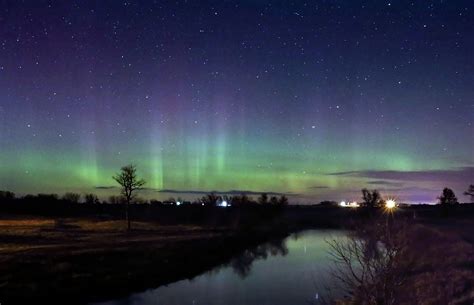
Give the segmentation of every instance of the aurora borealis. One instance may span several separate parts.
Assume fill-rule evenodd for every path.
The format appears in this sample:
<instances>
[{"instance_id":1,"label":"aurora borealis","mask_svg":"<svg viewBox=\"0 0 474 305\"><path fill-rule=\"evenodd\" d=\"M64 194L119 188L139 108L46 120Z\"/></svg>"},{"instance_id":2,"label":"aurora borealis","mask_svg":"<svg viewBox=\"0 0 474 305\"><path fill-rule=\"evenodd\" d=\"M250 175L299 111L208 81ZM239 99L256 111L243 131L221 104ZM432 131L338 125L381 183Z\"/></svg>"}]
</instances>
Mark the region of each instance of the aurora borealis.
<instances>
[{"instance_id":1,"label":"aurora borealis","mask_svg":"<svg viewBox=\"0 0 474 305\"><path fill-rule=\"evenodd\" d=\"M272 192L288 194L293 202L358 199L361 187L376 188L405 202L434 202L444 186L453 188L461 201L467 200L461 193L474 181L474 3L470 1L256 1L3 1L0 6L0 188L21 194L44 192L94 192L102 196L117 194L112 176L123 165L133 162L147 182L143 197L163 199L172 196L194 198L207 191Z\"/></svg>"}]
</instances>

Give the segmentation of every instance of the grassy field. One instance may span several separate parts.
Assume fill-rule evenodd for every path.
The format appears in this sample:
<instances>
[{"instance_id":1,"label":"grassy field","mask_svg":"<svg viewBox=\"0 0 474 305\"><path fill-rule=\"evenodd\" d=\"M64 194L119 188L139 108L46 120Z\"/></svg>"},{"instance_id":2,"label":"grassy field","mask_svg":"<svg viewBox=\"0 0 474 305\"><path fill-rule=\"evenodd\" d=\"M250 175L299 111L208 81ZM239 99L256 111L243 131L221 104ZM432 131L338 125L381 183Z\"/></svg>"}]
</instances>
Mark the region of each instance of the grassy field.
<instances>
[{"instance_id":1,"label":"grassy field","mask_svg":"<svg viewBox=\"0 0 474 305\"><path fill-rule=\"evenodd\" d=\"M53 252L57 254L70 254L92 252L97 252L104 248L127 246L144 244L156 246L165 242L181 241L197 238L208 238L223 233L218 230L205 230L196 226L162 226L149 222L134 222L132 231L127 233L125 221L117 220L106 221L90 219L61 218L57 219L38 217L27 218L23 217L12 217L8 219L0 219L0 254L2 258L10 258L34 251L39 254Z\"/></svg>"},{"instance_id":2,"label":"grassy field","mask_svg":"<svg viewBox=\"0 0 474 305\"><path fill-rule=\"evenodd\" d=\"M137 291L197 275L229 259L247 246L260 242L267 237L257 234L246 238L224 228L209 229L193 226L162 226L158 224L142 222L133 222L133 231L127 232L123 221L105 221L90 219L57 219L34 217L4 217L0 222L0 303L5 304L20 304L25 302L42 300L50 303L81 303L125 295Z\"/></svg>"}]
</instances>

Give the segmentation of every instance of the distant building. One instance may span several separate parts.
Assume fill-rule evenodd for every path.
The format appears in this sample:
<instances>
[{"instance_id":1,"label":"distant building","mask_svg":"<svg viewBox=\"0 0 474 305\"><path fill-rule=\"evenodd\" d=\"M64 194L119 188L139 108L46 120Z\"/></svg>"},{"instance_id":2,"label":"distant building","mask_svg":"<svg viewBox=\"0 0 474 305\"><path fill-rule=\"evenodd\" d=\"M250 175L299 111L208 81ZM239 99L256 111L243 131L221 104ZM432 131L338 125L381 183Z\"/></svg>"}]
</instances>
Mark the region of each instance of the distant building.
<instances>
[{"instance_id":1,"label":"distant building","mask_svg":"<svg viewBox=\"0 0 474 305\"><path fill-rule=\"evenodd\" d=\"M355 208L359 207L360 205L359 203L355 201L349 202L341 201L339 205L340 207L344 207Z\"/></svg>"}]
</instances>

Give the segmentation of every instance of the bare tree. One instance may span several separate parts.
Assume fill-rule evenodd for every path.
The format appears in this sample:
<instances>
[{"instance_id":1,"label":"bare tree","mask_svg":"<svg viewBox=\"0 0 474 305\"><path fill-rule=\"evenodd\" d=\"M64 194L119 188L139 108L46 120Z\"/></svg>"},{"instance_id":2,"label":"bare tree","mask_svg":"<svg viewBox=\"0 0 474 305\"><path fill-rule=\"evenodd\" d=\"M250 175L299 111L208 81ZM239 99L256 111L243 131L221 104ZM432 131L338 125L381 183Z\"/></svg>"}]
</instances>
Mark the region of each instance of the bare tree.
<instances>
[{"instance_id":1,"label":"bare tree","mask_svg":"<svg viewBox=\"0 0 474 305\"><path fill-rule=\"evenodd\" d=\"M288 199L285 195L281 195L281 196L278 202L278 205L283 206L287 206L289 203Z\"/></svg>"},{"instance_id":2,"label":"bare tree","mask_svg":"<svg viewBox=\"0 0 474 305\"><path fill-rule=\"evenodd\" d=\"M135 195L135 191L140 189L145 183L145 180L138 178L136 172L136 166L132 164L120 168L122 170L113 177L114 180L121 185L121 195L125 198L126 202L126 215L127 227L129 231L131 229L130 210L130 204Z\"/></svg>"},{"instance_id":3,"label":"bare tree","mask_svg":"<svg viewBox=\"0 0 474 305\"><path fill-rule=\"evenodd\" d=\"M81 198L81 195L77 193L68 192L63 195L62 199L71 203L78 204Z\"/></svg>"},{"instance_id":4,"label":"bare tree","mask_svg":"<svg viewBox=\"0 0 474 305\"><path fill-rule=\"evenodd\" d=\"M378 190L374 190L370 191L367 189L362 189L363 206L367 207L372 208L378 207L382 205L382 198Z\"/></svg>"},{"instance_id":5,"label":"bare tree","mask_svg":"<svg viewBox=\"0 0 474 305\"><path fill-rule=\"evenodd\" d=\"M262 193L258 199L258 203L262 205L264 205L268 204L268 195L266 193Z\"/></svg>"},{"instance_id":6,"label":"bare tree","mask_svg":"<svg viewBox=\"0 0 474 305\"><path fill-rule=\"evenodd\" d=\"M84 199L86 204L96 204L100 203L99 199L98 198L95 194L91 193L84 195Z\"/></svg>"},{"instance_id":7,"label":"bare tree","mask_svg":"<svg viewBox=\"0 0 474 305\"><path fill-rule=\"evenodd\" d=\"M330 248L329 252L334 262L333 276L338 280L342 290L352 296L352 304L383 305L392 305L397 303L397 293L405 279L410 262L403 258L407 247L406 228L400 226L396 229L397 235L390 234L392 227L382 221L344 238L333 239L328 242Z\"/></svg>"},{"instance_id":8,"label":"bare tree","mask_svg":"<svg viewBox=\"0 0 474 305\"><path fill-rule=\"evenodd\" d=\"M474 202L474 184L471 184L466 192L464 192L464 195L469 196L470 196L471 199L470 200L473 204Z\"/></svg>"},{"instance_id":9,"label":"bare tree","mask_svg":"<svg viewBox=\"0 0 474 305\"><path fill-rule=\"evenodd\" d=\"M270 201L269 201L272 206L274 206L278 205L278 201L279 202L277 197L276 196L272 196L270 199Z\"/></svg>"},{"instance_id":10,"label":"bare tree","mask_svg":"<svg viewBox=\"0 0 474 305\"><path fill-rule=\"evenodd\" d=\"M15 199L15 194L13 192L7 191L0 191L0 200L11 200Z\"/></svg>"},{"instance_id":11,"label":"bare tree","mask_svg":"<svg viewBox=\"0 0 474 305\"><path fill-rule=\"evenodd\" d=\"M216 206L218 201L221 198L213 192L211 193L206 195L201 198L201 202L205 204L203 205L210 206Z\"/></svg>"},{"instance_id":12,"label":"bare tree","mask_svg":"<svg viewBox=\"0 0 474 305\"><path fill-rule=\"evenodd\" d=\"M115 196L111 195L113 196L109 196L108 201L108 203L113 204L120 204L125 203L125 198L122 196Z\"/></svg>"},{"instance_id":13,"label":"bare tree","mask_svg":"<svg viewBox=\"0 0 474 305\"><path fill-rule=\"evenodd\" d=\"M232 196L231 203L232 201L232 206L238 207L245 206L253 202L252 201L246 194L242 193L243 194L239 195Z\"/></svg>"}]
</instances>

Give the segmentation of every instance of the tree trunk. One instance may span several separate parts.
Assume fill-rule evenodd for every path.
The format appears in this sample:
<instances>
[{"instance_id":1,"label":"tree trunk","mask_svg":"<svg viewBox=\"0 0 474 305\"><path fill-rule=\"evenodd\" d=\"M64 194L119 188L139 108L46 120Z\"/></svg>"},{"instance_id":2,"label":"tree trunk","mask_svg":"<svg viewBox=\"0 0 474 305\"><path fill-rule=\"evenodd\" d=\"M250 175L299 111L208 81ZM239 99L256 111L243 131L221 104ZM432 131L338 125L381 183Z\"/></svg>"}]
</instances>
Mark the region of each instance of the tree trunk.
<instances>
[{"instance_id":1,"label":"tree trunk","mask_svg":"<svg viewBox=\"0 0 474 305\"><path fill-rule=\"evenodd\" d=\"M130 202L131 201L127 200L126 216L127 226L127 230L130 231L131 229L130 211Z\"/></svg>"}]
</instances>

